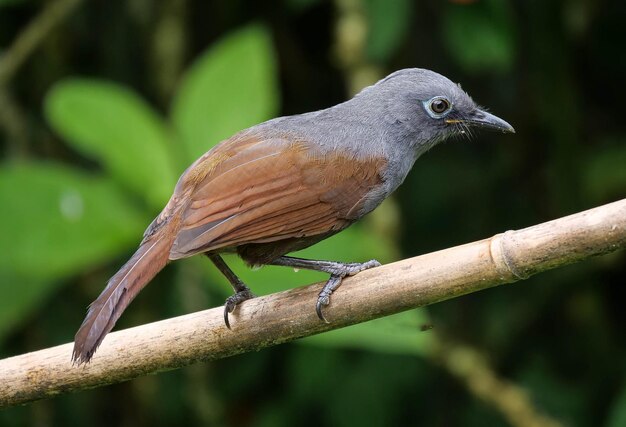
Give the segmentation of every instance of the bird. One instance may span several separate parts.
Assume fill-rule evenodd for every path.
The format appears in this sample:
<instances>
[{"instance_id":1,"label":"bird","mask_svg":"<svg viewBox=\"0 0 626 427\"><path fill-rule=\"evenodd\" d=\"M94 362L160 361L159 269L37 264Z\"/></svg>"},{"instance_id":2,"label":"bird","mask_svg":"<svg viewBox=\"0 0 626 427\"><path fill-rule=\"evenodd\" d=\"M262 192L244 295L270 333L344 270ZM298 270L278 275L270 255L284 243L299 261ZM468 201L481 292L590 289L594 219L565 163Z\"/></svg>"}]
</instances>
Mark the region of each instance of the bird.
<instances>
[{"instance_id":1,"label":"bird","mask_svg":"<svg viewBox=\"0 0 626 427\"><path fill-rule=\"evenodd\" d=\"M380 265L376 260L359 263L313 260L291 257L286 254L311 246L343 230L376 208L403 182L417 159L435 145L452 136L471 133L472 128L485 128L508 133L515 132L510 124L478 106L459 85L432 70L409 68L396 71L363 90L349 100L326 109L297 115L278 117L243 130L216 145L190 165L180 177L170 199L162 211L147 228L138 249L108 282L104 290L89 307L85 318L75 336L72 361L79 365L89 362L107 334L136 295L171 261L199 254L207 256L233 287L235 293L227 298L224 307L224 325L230 329L229 317L241 303L255 296L250 289L226 264L220 254L235 253L250 266L274 265L325 272L330 276L319 294L315 308L319 319L326 321L323 312L343 278Z\"/></svg>"}]
</instances>

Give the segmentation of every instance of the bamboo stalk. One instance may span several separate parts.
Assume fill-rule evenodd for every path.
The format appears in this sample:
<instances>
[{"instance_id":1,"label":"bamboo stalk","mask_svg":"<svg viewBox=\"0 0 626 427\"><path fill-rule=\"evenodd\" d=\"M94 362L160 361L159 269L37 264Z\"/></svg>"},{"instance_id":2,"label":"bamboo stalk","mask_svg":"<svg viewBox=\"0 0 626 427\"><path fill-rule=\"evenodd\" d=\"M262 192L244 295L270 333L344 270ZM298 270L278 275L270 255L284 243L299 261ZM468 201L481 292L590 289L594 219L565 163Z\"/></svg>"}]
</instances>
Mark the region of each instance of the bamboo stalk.
<instances>
[{"instance_id":1,"label":"bamboo stalk","mask_svg":"<svg viewBox=\"0 0 626 427\"><path fill-rule=\"evenodd\" d=\"M613 203L517 231L508 231L490 238L401 261L363 272L346 280L333 296L332 303L325 311L329 325L317 319L314 308L320 283L261 297L244 302L231 317L232 331L225 328L220 307L120 331L108 335L91 363L85 366L72 366L70 359L72 343L0 360L0 408L51 397L55 395L119 382L152 373L174 369L202 360L213 360L263 348L311 335L438 302L497 285L514 282L536 273L626 247L626 199Z\"/></svg>"}]
</instances>

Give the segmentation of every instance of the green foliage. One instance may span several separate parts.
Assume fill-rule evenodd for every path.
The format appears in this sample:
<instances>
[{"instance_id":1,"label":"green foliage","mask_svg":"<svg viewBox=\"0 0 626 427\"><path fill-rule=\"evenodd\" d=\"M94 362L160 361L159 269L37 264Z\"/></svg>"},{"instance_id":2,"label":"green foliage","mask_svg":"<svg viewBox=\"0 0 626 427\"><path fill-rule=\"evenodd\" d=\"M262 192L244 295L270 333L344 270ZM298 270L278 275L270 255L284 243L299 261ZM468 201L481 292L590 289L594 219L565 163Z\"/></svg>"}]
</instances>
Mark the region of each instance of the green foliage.
<instances>
[{"instance_id":1,"label":"green foliage","mask_svg":"<svg viewBox=\"0 0 626 427\"><path fill-rule=\"evenodd\" d=\"M292 9L297 12L299 12L307 9L313 6L318 3L319 3L320 0L287 0L286 2L286 6Z\"/></svg>"},{"instance_id":2,"label":"green foliage","mask_svg":"<svg viewBox=\"0 0 626 427\"><path fill-rule=\"evenodd\" d=\"M56 279L76 272L117 253L140 235L146 217L140 214L119 191L116 185L108 179L98 176L92 176L74 169L54 164L32 163L20 165L6 165L0 169L0 204L3 208L3 219L0 223L0 252L4 254L0 259L0 270L14 272L23 277Z\"/></svg>"},{"instance_id":3,"label":"green foliage","mask_svg":"<svg viewBox=\"0 0 626 427\"><path fill-rule=\"evenodd\" d=\"M238 131L265 120L275 115L278 102L274 57L270 36L265 28L260 26L251 26L227 36L202 55L183 76L178 92L174 99L171 113L174 126L179 133L189 158L196 159L214 145Z\"/></svg>"},{"instance_id":4,"label":"green foliage","mask_svg":"<svg viewBox=\"0 0 626 427\"><path fill-rule=\"evenodd\" d=\"M45 301L49 298L50 294L58 289L58 283L47 279L23 277L10 271L0 271L0 344L9 333L23 322L26 315L40 308Z\"/></svg>"},{"instance_id":5,"label":"green foliage","mask_svg":"<svg viewBox=\"0 0 626 427\"><path fill-rule=\"evenodd\" d=\"M11 6L21 3L25 2L25 0L0 0L0 8L4 7Z\"/></svg>"},{"instance_id":6,"label":"green foliage","mask_svg":"<svg viewBox=\"0 0 626 427\"><path fill-rule=\"evenodd\" d=\"M583 177L584 181L584 188L587 198L597 203L606 200L613 198L618 198L623 194L626 187L626 142L618 137L616 141L610 140L593 148L593 152L589 157Z\"/></svg>"},{"instance_id":7,"label":"green foliage","mask_svg":"<svg viewBox=\"0 0 626 427\"><path fill-rule=\"evenodd\" d=\"M412 310L355 325L348 328L336 330L302 339L301 343L305 344L318 345L324 347L332 347L352 349L364 349L377 352L394 354L407 355L427 356L431 346L434 332L425 331L421 332L422 327L429 325L429 319L426 309Z\"/></svg>"},{"instance_id":8,"label":"green foliage","mask_svg":"<svg viewBox=\"0 0 626 427\"><path fill-rule=\"evenodd\" d=\"M487 0L464 5L452 3L444 17L443 36L449 50L456 61L469 72L474 72L488 71L502 73L511 69L516 51L514 41L514 24L511 18L510 3L500 0Z\"/></svg>"},{"instance_id":9,"label":"green foliage","mask_svg":"<svg viewBox=\"0 0 626 427\"><path fill-rule=\"evenodd\" d=\"M626 425L626 385L617 397L617 399L613 402L606 426L609 427L622 427Z\"/></svg>"},{"instance_id":10,"label":"green foliage","mask_svg":"<svg viewBox=\"0 0 626 427\"><path fill-rule=\"evenodd\" d=\"M101 262L124 249L140 235L145 218L122 196L114 183L110 180L100 176L94 176L61 165L37 163L5 165L0 169L0 204L3 208L3 219L0 223L0 276L0 342L6 333L57 288L58 280Z\"/></svg>"},{"instance_id":11,"label":"green foliage","mask_svg":"<svg viewBox=\"0 0 626 427\"><path fill-rule=\"evenodd\" d=\"M412 0L395 0L392 8L388 1L384 0L365 0L364 4L369 25L368 31L367 50L367 56L372 60L381 63L388 61L406 37L410 24L412 16L413 4Z\"/></svg>"},{"instance_id":12,"label":"green foliage","mask_svg":"<svg viewBox=\"0 0 626 427\"><path fill-rule=\"evenodd\" d=\"M546 411L564 422L565 425L574 425L575 420L581 423L579 425L591 425L591 419L585 422L583 409L585 397L582 390L578 388L573 388L548 367L545 361L538 359L533 359L526 364L524 370L519 376L519 381L521 385L530 389L535 390L534 397L537 404Z\"/></svg>"},{"instance_id":13,"label":"green foliage","mask_svg":"<svg viewBox=\"0 0 626 427\"><path fill-rule=\"evenodd\" d=\"M145 198L150 205L156 208L163 206L168 199L176 181L176 173L180 170L173 162L173 152L171 138L163 121L149 106L131 90L114 83L84 79L69 79L54 86L46 98L45 110L49 123L65 140L82 153L101 162L114 178L124 183L138 195Z\"/></svg>"},{"instance_id":14,"label":"green foliage","mask_svg":"<svg viewBox=\"0 0 626 427\"><path fill-rule=\"evenodd\" d=\"M407 413L414 415L417 407L420 413L431 399L425 398L414 405L413 390L421 384L419 365L412 357L376 353L350 352L331 352L318 348L301 346L298 350L293 352L284 369L287 373L284 383L289 392L284 401L288 402L287 408L282 410L282 422L277 425L289 426L304 413L309 414L308 425L359 426L379 426L402 425ZM274 404L281 405L280 400ZM265 414L261 412L261 420Z\"/></svg>"}]
</instances>

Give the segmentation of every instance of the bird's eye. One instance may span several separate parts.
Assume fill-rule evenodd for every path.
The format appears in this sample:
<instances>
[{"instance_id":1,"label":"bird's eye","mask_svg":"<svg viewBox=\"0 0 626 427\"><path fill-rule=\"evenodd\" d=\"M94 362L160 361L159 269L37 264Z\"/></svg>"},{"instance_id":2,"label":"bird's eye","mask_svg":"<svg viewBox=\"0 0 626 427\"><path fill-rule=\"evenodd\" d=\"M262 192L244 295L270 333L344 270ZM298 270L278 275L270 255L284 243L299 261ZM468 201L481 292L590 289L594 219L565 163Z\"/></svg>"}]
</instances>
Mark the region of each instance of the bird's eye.
<instances>
[{"instance_id":1,"label":"bird's eye","mask_svg":"<svg viewBox=\"0 0 626 427\"><path fill-rule=\"evenodd\" d=\"M452 106L450 101L444 97L439 96L431 99L425 102L425 106L428 113L431 117L436 118L441 118L450 111Z\"/></svg>"},{"instance_id":2,"label":"bird's eye","mask_svg":"<svg viewBox=\"0 0 626 427\"><path fill-rule=\"evenodd\" d=\"M437 114L441 114L445 112L449 107L450 106L448 101L444 99L436 99L431 102L430 106L432 111Z\"/></svg>"}]
</instances>

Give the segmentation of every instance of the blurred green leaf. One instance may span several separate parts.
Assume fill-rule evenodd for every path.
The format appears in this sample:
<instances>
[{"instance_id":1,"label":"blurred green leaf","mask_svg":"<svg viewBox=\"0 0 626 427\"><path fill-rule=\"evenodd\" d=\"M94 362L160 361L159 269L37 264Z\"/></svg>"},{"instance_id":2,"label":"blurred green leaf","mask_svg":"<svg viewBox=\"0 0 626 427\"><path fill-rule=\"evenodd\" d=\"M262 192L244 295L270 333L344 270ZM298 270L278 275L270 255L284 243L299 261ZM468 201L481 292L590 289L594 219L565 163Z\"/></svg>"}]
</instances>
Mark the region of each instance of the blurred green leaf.
<instances>
[{"instance_id":1,"label":"blurred green leaf","mask_svg":"<svg viewBox=\"0 0 626 427\"><path fill-rule=\"evenodd\" d=\"M39 306L57 286L59 283L52 280L28 278L23 277L10 273L6 271L0 270L0 345L8 333L22 321L26 318L28 314L36 310Z\"/></svg>"},{"instance_id":2,"label":"blurred green leaf","mask_svg":"<svg viewBox=\"0 0 626 427\"><path fill-rule=\"evenodd\" d=\"M321 1L319 0L288 0L286 3L287 7L291 9L296 12L301 12L306 10L319 3Z\"/></svg>"},{"instance_id":3,"label":"blurred green leaf","mask_svg":"<svg viewBox=\"0 0 626 427\"><path fill-rule=\"evenodd\" d=\"M329 425L341 427L414 425L407 418L403 418L403 410L414 411L409 402L423 400L423 396L429 392L424 386L424 380L429 374L422 369L427 368L420 359L413 356L392 356L383 353L343 352L308 346L299 346L290 352L284 363L283 371L284 383L280 385L287 389L289 408L296 408L291 419L309 409L314 408L314 421L306 425ZM417 425L446 425L436 422L425 422ZM437 399L429 398L433 403Z\"/></svg>"},{"instance_id":4,"label":"blurred green leaf","mask_svg":"<svg viewBox=\"0 0 626 427\"><path fill-rule=\"evenodd\" d=\"M195 159L222 140L245 128L271 118L276 112L278 103L274 53L268 31L263 26L251 26L231 34L208 49L187 72L183 78L172 106L172 118L186 148L190 160Z\"/></svg>"},{"instance_id":5,"label":"blurred green leaf","mask_svg":"<svg viewBox=\"0 0 626 427\"><path fill-rule=\"evenodd\" d=\"M584 180L583 179L585 194L587 199L592 202L601 202L614 197L626 197L626 145L623 140L619 139L605 144L600 144L601 148L595 148L585 163Z\"/></svg>"},{"instance_id":6,"label":"blurred green leaf","mask_svg":"<svg viewBox=\"0 0 626 427\"><path fill-rule=\"evenodd\" d=\"M8 6L12 6L20 3L24 3L26 1L24 0L0 0L0 8Z\"/></svg>"},{"instance_id":7,"label":"blurred green leaf","mask_svg":"<svg viewBox=\"0 0 626 427\"><path fill-rule=\"evenodd\" d=\"M410 0L398 0L391 2L384 0L366 0L364 4L366 8L367 18L369 24L366 51L368 57L372 60L382 63L386 62L398 46L406 36L410 21L412 17L413 2Z\"/></svg>"},{"instance_id":8,"label":"blurred green leaf","mask_svg":"<svg viewBox=\"0 0 626 427\"><path fill-rule=\"evenodd\" d=\"M571 382L563 378L549 366L548 362L538 357L530 357L523 360L517 374L517 381L520 386L532 391L534 404L548 415L557 419L564 425L577 425L584 426L595 424L589 419L585 419L586 405L585 389L578 387L574 387Z\"/></svg>"},{"instance_id":9,"label":"blurred green leaf","mask_svg":"<svg viewBox=\"0 0 626 427\"><path fill-rule=\"evenodd\" d=\"M331 347L368 350L385 353L416 355L423 355L429 352L435 334L429 331L421 331L422 327L429 324L429 317L426 309L419 309L404 312L363 323L313 336L302 339L299 343L316 345L326 347Z\"/></svg>"},{"instance_id":10,"label":"blurred green leaf","mask_svg":"<svg viewBox=\"0 0 626 427\"><path fill-rule=\"evenodd\" d=\"M24 164L0 167L0 204L3 208L3 219L0 223L0 251L3 255L0 259L0 271L7 272L18 277L51 281L70 274L74 274L117 253L139 239L148 218L136 211L122 196L112 181L73 170L60 165L37 163ZM20 286L14 283L9 286Z\"/></svg>"},{"instance_id":11,"label":"blurred green leaf","mask_svg":"<svg viewBox=\"0 0 626 427\"><path fill-rule=\"evenodd\" d=\"M55 85L45 99L45 111L48 119L53 128L79 151L102 162L115 178L146 199L155 208L161 208L170 196L177 178L176 171L179 169L173 160L170 148L169 135L160 117L140 98L131 90L110 82L82 79L70 79Z\"/></svg>"},{"instance_id":12,"label":"blurred green leaf","mask_svg":"<svg viewBox=\"0 0 626 427\"><path fill-rule=\"evenodd\" d=\"M625 386L613 403L609 412L608 421L606 425L608 427L621 427L626 426L626 388Z\"/></svg>"},{"instance_id":13,"label":"blurred green leaf","mask_svg":"<svg viewBox=\"0 0 626 427\"><path fill-rule=\"evenodd\" d=\"M510 3L497 0L486 0L469 4L450 4L446 10L443 23L444 39L452 56L462 67L471 72L488 71L504 72L512 67L515 55L514 34L514 24L510 16Z\"/></svg>"}]
</instances>

